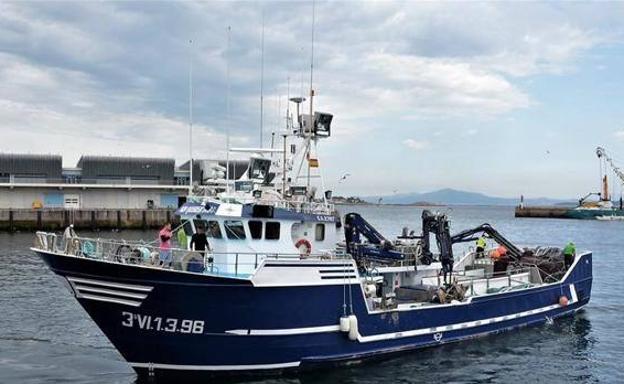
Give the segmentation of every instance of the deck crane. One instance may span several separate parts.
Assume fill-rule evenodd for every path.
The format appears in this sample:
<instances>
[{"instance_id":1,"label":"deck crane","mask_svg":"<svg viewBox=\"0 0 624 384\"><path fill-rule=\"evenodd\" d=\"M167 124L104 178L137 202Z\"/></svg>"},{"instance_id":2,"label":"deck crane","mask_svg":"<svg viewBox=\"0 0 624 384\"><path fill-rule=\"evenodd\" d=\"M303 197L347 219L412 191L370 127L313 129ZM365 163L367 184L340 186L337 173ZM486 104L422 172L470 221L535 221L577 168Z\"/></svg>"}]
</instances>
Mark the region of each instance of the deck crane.
<instances>
[{"instance_id":1,"label":"deck crane","mask_svg":"<svg viewBox=\"0 0 624 384\"><path fill-rule=\"evenodd\" d=\"M624 183L624 172L616 165L611 157L607 154L606 150L602 147L596 147L596 153L597 157L602 161L603 160L610 165L612 169L615 174L620 180L623 185ZM608 192L608 186L606 172L604 176L602 176L602 167L601 165L602 187L603 189L601 198L604 200L611 200Z\"/></svg>"}]
</instances>

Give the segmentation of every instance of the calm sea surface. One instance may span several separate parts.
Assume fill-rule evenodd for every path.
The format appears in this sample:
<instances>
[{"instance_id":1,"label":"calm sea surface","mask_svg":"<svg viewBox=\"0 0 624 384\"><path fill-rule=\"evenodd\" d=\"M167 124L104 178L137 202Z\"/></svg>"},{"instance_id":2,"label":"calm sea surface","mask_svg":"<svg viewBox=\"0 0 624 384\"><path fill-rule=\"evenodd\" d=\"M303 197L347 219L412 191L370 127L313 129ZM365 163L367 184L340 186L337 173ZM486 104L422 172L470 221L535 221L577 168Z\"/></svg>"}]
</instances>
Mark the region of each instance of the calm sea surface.
<instances>
[{"instance_id":1,"label":"calm sea surface","mask_svg":"<svg viewBox=\"0 0 624 384\"><path fill-rule=\"evenodd\" d=\"M298 377L275 378L257 381L263 383L425 383L532 383L536 382L553 383L587 382L624 383L624 222L609 222L539 219L515 219L511 208L489 207L455 207L445 210L451 216L453 233L488 221L518 245L563 245L569 240L575 241L579 250L590 249L594 254L594 278L592 299L586 309L573 318L556 320L555 324L523 329L500 335L414 352L392 359ZM28 248L34 240L31 233L9 234L1 233L0 238L0 383L133 383L136 379L132 371L95 325L55 277ZM341 207L341 212L358 211L388 236L398 234L404 225L420 231L420 208L381 206ZM155 234L151 232L128 231L120 233L100 233L95 236L151 239Z\"/></svg>"}]
</instances>

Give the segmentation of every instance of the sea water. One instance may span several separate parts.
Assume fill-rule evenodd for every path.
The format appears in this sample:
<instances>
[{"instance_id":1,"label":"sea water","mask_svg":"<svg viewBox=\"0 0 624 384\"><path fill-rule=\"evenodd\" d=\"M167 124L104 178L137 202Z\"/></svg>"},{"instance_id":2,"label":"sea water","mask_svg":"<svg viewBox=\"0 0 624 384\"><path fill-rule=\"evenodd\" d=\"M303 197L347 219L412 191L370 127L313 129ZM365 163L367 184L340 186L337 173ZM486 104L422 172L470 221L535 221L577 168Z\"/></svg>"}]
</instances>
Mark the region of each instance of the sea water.
<instances>
[{"instance_id":1,"label":"sea water","mask_svg":"<svg viewBox=\"0 0 624 384\"><path fill-rule=\"evenodd\" d=\"M553 323L443 346L415 351L396 357L349 367L319 371L311 374L255 380L259 383L518 383L595 383L624 383L624 228L624 221L609 222L549 219L515 219L511 207L432 207L428 209L446 212L450 216L452 233L488 222L517 245L551 245L563 247L568 241L575 241L578 251L593 250L594 281L591 302L575 316L557 320ZM34 239L33 233L0 233L0 383L133 383L136 379L134 373L60 282L29 249ZM419 233L422 208L405 206L340 206L341 213L359 212L389 238L397 236L405 225ZM83 232L87 236L150 240L157 237L154 231L125 231L121 233L102 232L97 234Z\"/></svg>"}]
</instances>

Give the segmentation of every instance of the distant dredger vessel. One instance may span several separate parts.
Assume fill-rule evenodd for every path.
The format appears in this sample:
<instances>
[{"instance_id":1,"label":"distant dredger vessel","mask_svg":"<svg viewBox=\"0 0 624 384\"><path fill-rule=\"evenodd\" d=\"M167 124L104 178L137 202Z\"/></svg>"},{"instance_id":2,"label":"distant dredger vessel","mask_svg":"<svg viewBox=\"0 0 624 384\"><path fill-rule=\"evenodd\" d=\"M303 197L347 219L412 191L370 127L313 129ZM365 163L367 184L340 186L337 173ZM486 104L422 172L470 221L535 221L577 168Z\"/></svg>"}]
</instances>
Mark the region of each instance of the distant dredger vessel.
<instances>
[{"instance_id":1,"label":"distant dredger vessel","mask_svg":"<svg viewBox=\"0 0 624 384\"><path fill-rule=\"evenodd\" d=\"M613 197L609 190L609 182L607 174L609 167L616 177L624 184L624 172L617 166L612 158L603 147L596 147L596 154L600 163L600 173L601 185L600 192L591 192L579 199L578 206L573 208L567 207L527 207L522 203L516 207L515 214L516 217L557 218L586 219L594 219L606 221L617 220L624 220L623 198L620 196L617 204L613 204ZM596 196L599 200L589 200Z\"/></svg>"}]
</instances>

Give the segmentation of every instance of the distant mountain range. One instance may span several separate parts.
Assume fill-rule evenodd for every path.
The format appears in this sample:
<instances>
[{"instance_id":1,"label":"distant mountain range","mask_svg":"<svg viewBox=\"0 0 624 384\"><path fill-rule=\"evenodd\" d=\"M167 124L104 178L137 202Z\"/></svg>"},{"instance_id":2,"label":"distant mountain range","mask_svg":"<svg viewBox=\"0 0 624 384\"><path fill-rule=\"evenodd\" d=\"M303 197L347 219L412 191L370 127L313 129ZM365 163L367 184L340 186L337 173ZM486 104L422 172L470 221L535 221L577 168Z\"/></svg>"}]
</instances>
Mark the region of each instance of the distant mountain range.
<instances>
[{"instance_id":1,"label":"distant mountain range","mask_svg":"<svg viewBox=\"0 0 624 384\"><path fill-rule=\"evenodd\" d=\"M514 206L519 204L519 198L507 198L490 196L480 193L457 190L448 188L435 191L422 193L410 193L381 196L374 196L362 197L363 200L372 203L378 203L381 197L381 204L417 204L422 205L426 203L450 205L483 205ZM525 198L525 204L530 205L576 205L576 201L558 199L544 198Z\"/></svg>"}]
</instances>

